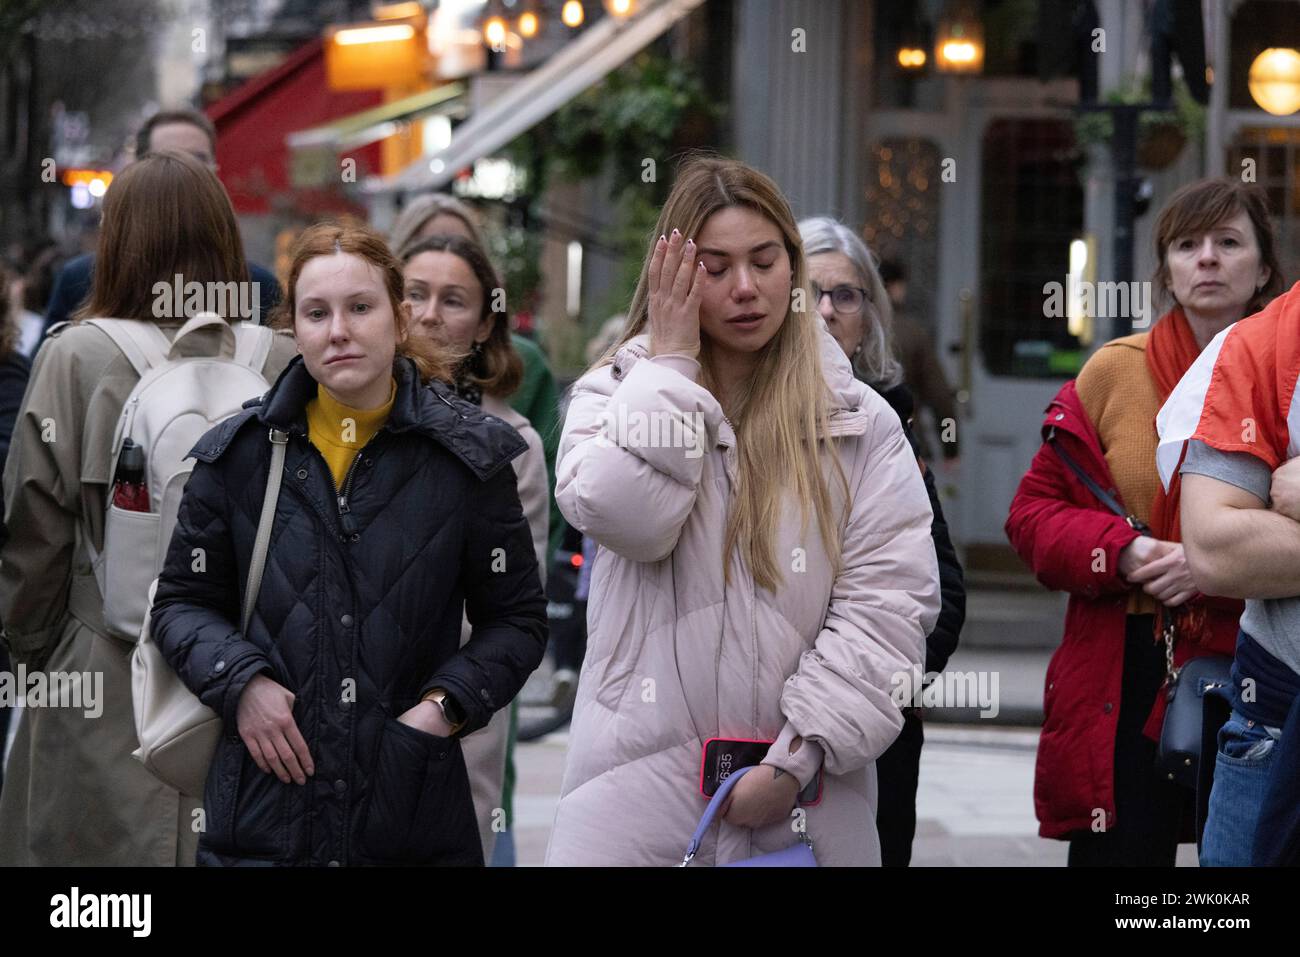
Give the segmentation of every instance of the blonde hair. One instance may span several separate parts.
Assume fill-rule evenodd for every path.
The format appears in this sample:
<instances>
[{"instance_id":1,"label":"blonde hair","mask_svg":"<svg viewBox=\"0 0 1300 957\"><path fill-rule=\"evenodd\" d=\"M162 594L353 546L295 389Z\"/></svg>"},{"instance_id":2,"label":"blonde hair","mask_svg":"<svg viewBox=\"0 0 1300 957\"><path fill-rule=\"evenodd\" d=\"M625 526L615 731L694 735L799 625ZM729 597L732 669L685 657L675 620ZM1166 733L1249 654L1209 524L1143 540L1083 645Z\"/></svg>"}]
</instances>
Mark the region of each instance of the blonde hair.
<instances>
[{"instance_id":1,"label":"blonde hair","mask_svg":"<svg viewBox=\"0 0 1300 957\"><path fill-rule=\"evenodd\" d=\"M421 230L431 221L440 215L450 215L461 221L466 228L470 238L476 245L485 246L474 211L464 202L450 195L441 193L428 193L411 200L398 216L390 232L390 244L392 249L399 252L418 237Z\"/></svg>"},{"instance_id":2,"label":"blonde hair","mask_svg":"<svg viewBox=\"0 0 1300 957\"><path fill-rule=\"evenodd\" d=\"M723 559L725 579L730 581L730 554L740 546L757 585L773 592L785 581L773 552L773 530L778 527L787 491L799 502L803 530L807 529L810 510L816 512L821 537L832 566L839 570L841 543L840 518L833 515L831 491L814 450L829 442L830 393L825 383L820 358L821 321L814 309L796 310L797 297L792 296L783 324L759 355L758 366L728 410L735 423L739 461L738 491L727 521ZM711 214L730 207L747 207L771 221L780 230L792 269L792 289L803 289L803 304L811 302L800 235L787 201L771 178L739 161L699 155L683 163L649 241L676 228L685 236L698 236ZM649 300L647 256L629 309L627 327L595 367L608 363L623 344L647 329ZM708 337L701 337L702 384L717 396L715 371ZM847 484L838 456L833 454L834 472L848 504Z\"/></svg>"}]
</instances>

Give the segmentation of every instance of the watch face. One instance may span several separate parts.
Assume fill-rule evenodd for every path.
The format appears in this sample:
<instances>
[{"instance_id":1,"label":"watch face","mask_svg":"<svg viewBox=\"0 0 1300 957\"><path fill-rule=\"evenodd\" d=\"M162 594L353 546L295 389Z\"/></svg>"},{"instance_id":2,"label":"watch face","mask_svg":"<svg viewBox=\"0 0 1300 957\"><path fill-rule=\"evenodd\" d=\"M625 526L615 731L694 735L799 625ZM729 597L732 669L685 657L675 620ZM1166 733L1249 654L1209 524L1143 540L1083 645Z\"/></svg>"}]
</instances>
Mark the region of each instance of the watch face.
<instances>
[{"instance_id":1,"label":"watch face","mask_svg":"<svg viewBox=\"0 0 1300 957\"><path fill-rule=\"evenodd\" d=\"M449 694L445 694L442 702L444 713L448 720L453 724L460 724L464 719L464 714L461 708L457 704L455 699Z\"/></svg>"}]
</instances>

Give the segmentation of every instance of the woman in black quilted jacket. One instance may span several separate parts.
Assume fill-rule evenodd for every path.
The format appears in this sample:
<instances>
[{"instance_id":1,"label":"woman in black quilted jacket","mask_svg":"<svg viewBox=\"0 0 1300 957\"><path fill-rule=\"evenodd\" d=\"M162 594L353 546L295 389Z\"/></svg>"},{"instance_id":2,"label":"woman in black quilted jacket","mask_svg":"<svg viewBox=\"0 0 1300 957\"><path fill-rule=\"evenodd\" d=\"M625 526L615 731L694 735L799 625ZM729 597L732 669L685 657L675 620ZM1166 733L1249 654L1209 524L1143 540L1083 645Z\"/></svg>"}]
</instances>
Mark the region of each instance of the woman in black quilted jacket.
<instances>
[{"instance_id":1,"label":"woman in black quilted jacket","mask_svg":"<svg viewBox=\"0 0 1300 957\"><path fill-rule=\"evenodd\" d=\"M155 598L152 626L161 650L189 688L222 717L226 726L207 778L198 863L218 865L482 864L482 853L459 738L481 727L513 698L541 659L546 641L545 600L510 461L527 447L515 431L460 398L438 378L447 374L446 358L407 336L401 266L378 235L362 227L324 224L307 229L296 245L279 323L292 328L300 353L260 402L209 432L191 453L196 459ZM263 579L247 633L239 632L240 611L269 469L272 429L288 434L283 477ZM469 643L459 648L462 608L474 628Z\"/></svg>"}]
</instances>

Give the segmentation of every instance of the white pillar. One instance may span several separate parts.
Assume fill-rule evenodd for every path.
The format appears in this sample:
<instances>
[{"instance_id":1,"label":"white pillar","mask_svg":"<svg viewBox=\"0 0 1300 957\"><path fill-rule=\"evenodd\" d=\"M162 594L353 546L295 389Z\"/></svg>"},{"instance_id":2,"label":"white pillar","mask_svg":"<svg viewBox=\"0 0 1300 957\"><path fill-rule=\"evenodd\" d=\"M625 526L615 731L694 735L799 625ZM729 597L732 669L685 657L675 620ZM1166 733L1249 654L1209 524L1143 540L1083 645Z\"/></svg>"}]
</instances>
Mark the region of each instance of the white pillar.
<instances>
[{"instance_id":1,"label":"white pillar","mask_svg":"<svg viewBox=\"0 0 1300 957\"><path fill-rule=\"evenodd\" d=\"M1209 8L1206 20L1208 29L1207 46L1214 73L1214 80L1207 112L1204 164L1205 175L1212 177L1224 175L1226 158L1225 154L1230 64L1230 36L1231 14L1227 3L1215 1L1205 4Z\"/></svg>"},{"instance_id":2,"label":"white pillar","mask_svg":"<svg viewBox=\"0 0 1300 957\"><path fill-rule=\"evenodd\" d=\"M844 87L851 72L845 59L848 45L865 39L848 35L845 26L850 20L844 0L746 0L737 7L737 35L734 58L734 131L739 158L762 169L776 181L789 200L797 217L819 214L843 216L842 165L852 126L861 122L861 114L847 107L853 101Z\"/></svg>"}]
</instances>

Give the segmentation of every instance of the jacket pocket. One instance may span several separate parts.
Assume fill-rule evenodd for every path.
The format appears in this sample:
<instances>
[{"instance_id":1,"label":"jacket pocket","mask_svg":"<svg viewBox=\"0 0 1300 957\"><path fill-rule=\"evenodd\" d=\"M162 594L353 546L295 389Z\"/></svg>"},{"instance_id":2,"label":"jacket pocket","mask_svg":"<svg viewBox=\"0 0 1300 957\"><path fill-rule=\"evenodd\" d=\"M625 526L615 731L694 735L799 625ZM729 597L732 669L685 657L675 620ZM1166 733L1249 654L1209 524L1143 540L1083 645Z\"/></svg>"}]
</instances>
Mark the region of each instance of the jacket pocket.
<instances>
[{"instance_id":1,"label":"jacket pocket","mask_svg":"<svg viewBox=\"0 0 1300 957\"><path fill-rule=\"evenodd\" d=\"M237 856L282 859L288 854L288 830L285 813L286 789L297 785L283 785L275 774L264 772L258 768L242 739L236 738L234 743L239 757L235 763L235 786L227 799L234 805L230 823L230 840Z\"/></svg>"},{"instance_id":2,"label":"jacket pocket","mask_svg":"<svg viewBox=\"0 0 1300 957\"><path fill-rule=\"evenodd\" d=\"M370 785L371 794L359 840L359 854L375 863L404 864L483 865L481 844L468 777L460 744L458 739L434 736L390 718L385 720Z\"/></svg>"},{"instance_id":3,"label":"jacket pocket","mask_svg":"<svg viewBox=\"0 0 1300 957\"><path fill-rule=\"evenodd\" d=\"M283 793L275 790L269 799L264 792L282 787L274 776L265 774L257 768L242 739L234 731L226 731L219 740L205 785L204 796L205 822L199 845L204 850L222 855L238 857L247 854L270 857L278 856L285 850L279 808Z\"/></svg>"}]
</instances>

